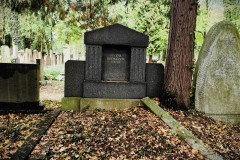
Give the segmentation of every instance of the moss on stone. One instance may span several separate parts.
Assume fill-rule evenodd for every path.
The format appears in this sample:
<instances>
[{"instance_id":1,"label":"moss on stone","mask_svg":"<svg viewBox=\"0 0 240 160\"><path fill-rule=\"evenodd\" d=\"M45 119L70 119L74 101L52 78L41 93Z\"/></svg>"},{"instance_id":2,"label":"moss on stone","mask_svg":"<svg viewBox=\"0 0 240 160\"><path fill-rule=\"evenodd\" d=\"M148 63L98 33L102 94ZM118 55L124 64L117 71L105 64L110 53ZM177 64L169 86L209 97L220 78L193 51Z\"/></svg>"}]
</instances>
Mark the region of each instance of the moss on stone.
<instances>
[{"instance_id":1,"label":"moss on stone","mask_svg":"<svg viewBox=\"0 0 240 160\"><path fill-rule=\"evenodd\" d=\"M75 111L80 111L80 102L81 98L79 97L66 97L62 98L61 102L62 106L61 104L61 110L64 111L72 111L70 110Z\"/></svg>"},{"instance_id":2,"label":"moss on stone","mask_svg":"<svg viewBox=\"0 0 240 160\"><path fill-rule=\"evenodd\" d=\"M219 160L223 159L219 154L215 153L212 149L205 145L204 144L203 142L193 135L191 131L188 130L183 126L176 120L167 112L165 111L151 100L150 98L146 97L147 98L143 98L142 101L149 109L163 120L172 130L173 134L177 135L181 140L185 140L188 144L192 146L192 148L200 151L200 153L209 159L214 160Z\"/></svg>"}]
</instances>

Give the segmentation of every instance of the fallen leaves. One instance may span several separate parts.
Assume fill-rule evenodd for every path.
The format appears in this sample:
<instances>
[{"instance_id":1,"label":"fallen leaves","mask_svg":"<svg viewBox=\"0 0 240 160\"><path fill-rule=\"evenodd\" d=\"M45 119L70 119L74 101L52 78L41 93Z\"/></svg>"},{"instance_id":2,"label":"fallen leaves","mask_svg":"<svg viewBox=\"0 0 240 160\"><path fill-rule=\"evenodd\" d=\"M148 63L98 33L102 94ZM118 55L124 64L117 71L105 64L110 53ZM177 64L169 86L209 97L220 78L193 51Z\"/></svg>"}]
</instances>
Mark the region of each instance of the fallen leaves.
<instances>
[{"instance_id":1,"label":"fallen leaves","mask_svg":"<svg viewBox=\"0 0 240 160\"><path fill-rule=\"evenodd\" d=\"M159 118L152 113L140 107L133 108L120 111L104 111L96 110L93 112L86 112L82 113L76 112L62 112L32 153L31 158L66 159L144 159L205 159L197 151L193 151L191 147L185 142L178 138L176 135L172 134L170 128Z\"/></svg>"},{"instance_id":2,"label":"fallen leaves","mask_svg":"<svg viewBox=\"0 0 240 160\"><path fill-rule=\"evenodd\" d=\"M0 115L0 159L9 159L12 154L15 153L18 148L22 145L24 141L37 127L39 123L42 119L43 118L43 114L10 114L6 115Z\"/></svg>"},{"instance_id":3,"label":"fallen leaves","mask_svg":"<svg viewBox=\"0 0 240 160\"><path fill-rule=\"evenodd\" d=\"M116 159L205 159L198 151L193 149L182 139L176 136L176 133L172 133L171 129L159 118L149 111L141 107L136 107L120 111L108 111L96 110L92 112L62 112L43 137L40 142L35 148L30 158L35 159ZM240 126L221 123L193 110L183 112L168 110L169 113L191 131L206 144L207 144L226 159L238 159L240 156ZM8 115L0 115L0 159L9 158L21 145L26 138L39 126L43 116L42 114L10 114ZM56 101L46 101L47 108L60 108L60 103Z\"/></svg>"},{"instance_id":4,"label":"fallen leaves","mask_svg":"<svg viewBox=\"0 0 240 160\"><path fill-rule=\"evenodd\" d=\"M41 103L45 105L44 109L46 110L50 110L59 109L61 108L61 102L60 102L56 100L42 100Z\"/></svg>"},{"instance_id":5,"label":"fallen leaves","mask_svg":"<svg viewBox=\"0 0 240 160\"><path fill-rule=\"evenodd\" d=\"M193 134L197 136L200 139L206 144L207 144L226 159L230 160L234 160L239 159L240 155L240 125L227 124L217 121L214 120L207 116L206 116L202 113L198 112L195 110L183 111L179 111L167 110L174 118L181 122L180 123L193 132Z\"/></svg>"}]
</instances>

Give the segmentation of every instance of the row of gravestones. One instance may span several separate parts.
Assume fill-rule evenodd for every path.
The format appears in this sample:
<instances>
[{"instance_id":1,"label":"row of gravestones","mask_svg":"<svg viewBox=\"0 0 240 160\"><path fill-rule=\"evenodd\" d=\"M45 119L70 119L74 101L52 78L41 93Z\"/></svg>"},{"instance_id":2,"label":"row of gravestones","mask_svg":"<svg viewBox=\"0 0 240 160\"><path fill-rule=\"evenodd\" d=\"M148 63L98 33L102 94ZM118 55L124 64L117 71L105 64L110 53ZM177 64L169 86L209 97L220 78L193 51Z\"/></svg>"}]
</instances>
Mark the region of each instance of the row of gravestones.
<instances>
[{"instance_id":1,"label":"row of gravestones","mask_svg":"<svg viewBox=\"0 0 240 160\"><path fill-rule=\"evenodd\" d=\"M18 63L28 63L32 64L36 63L36 59L43 59L44 61L44 65L49 66L54 65L63 64L69 60L74 58L71 55L69 47L65 47L62 54L56 54L51 51L50 52L48 55L44 54L35 50L33 52L31 49L27 49L18 51L16 57L13 57L13 53L12 55L9 47L4 45L0 47L0 62L3 63L9 63L13 62Z\"/></svg>"},{"instance_id":2,"label":"row of gravestones","mask_svg":"<svg viewBox=\"0 0 240 160\"><path fill-rule=\"evenodd\" d=\"M162 64L146 64L146 48L148 44L149 37L119 24L114 25L98 29L85 33L84 38L84 42L86 45L86 61L76 61L70 60L65 65L65 82L64 95L62 107L66 109L72 105L83 107L89 105L88 103L93 103L89 99L96 98L101 103L93 102L97 105L107 105L98 98L107 99L123 99L124 102L128 99L140 99L147 96L152 97L161 97L163 84L164 69ZM224 21L216 24L210 29L206 37L199 56L194 76L195 100L196 109L209 115L214 118L226 121L240 122L240 101L239 97L240 93L240 39L238 31L232 23ZM2 73L2 77L7 76ZM24 69L21 73L25 74ZM13 74L16 72L8 72ZM6 71L1 72L6 73Z\"/></svg>"}]
</instances>

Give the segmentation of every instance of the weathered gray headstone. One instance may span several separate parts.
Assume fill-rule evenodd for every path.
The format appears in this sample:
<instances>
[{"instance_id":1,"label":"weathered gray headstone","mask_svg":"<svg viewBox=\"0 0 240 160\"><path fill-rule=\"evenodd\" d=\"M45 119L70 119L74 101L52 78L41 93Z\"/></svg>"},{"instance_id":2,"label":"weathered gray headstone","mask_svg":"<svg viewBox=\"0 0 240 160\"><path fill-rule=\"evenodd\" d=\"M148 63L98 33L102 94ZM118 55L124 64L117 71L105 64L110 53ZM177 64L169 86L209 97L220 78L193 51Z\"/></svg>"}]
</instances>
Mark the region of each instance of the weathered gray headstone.
<instances>
[{"instance_id":1,"label":"weathered gray headstone","mask_svg":"<svg viewBox=\"0 0 240 160\"><path fill-rule=\"evenodd\" d=\"M26 49L27 51L28 59L27 63L32 63L32 64L36 62L34 60L33 62L33 57L32 50L30 49Z\"/></svg>"},{"instance_id":2,"label":"weathered gray headstone","mask_svg":"<svg viewBox=\"0 0 240 160\"><path fill-rule=\"evenodd\" d=\"M24 63L24 50L20 50L19 52L18 50L19 63Z\"/></svg>"},{"instance_id":3,"label":"weathered gray headstone","mask_svg":"<svg viewBox=\"0 0 240 160\"><path fill-rule=\"evenodd\" d=\"M17 45L13 45L13 49L12 58L16 63L18 59L19 62L18 54L17 56L18 50L18 46Z\"/></svg>"},{"instance_id":4,"label":"weathered gray headstone","mask_svg":"<svg viewBox=\"0 0 240 160\"><path fill-rule=\"evenodd\" d=\"M207 114L216 119L232 122L240 122L240 59L240 39L238 31L235 26L231 23L226 21L222 21L214 25L209 31L206 37L203 45L201 49L197 64L196 71L197 78L196 79L195 105L198 110Z\"/></svg>"},{"instance_id":5,"label":"weathered gray headstone","mask_svg":"<svg viewBox=\"0 0 240 160\"><path fill-rule=\"evenodd\" d=\"M64 62L65 63L69 60L71 59L71 53L70 46L69 45L65 45L63 48Z\"/></svg>"},{"instance_id":6,"label":"weathered gray headstone","mask_svg":"<svg viewBox=\"0 0 240 160\"><path fill-rule=\"evenodd\" d=\"M4 63L0 63L0 110L33 110L31 109L35 110L44 109L39 104L39 68L40 68L39 64L24 64Z\"/></svg>"},{"instance_id":7,"label":"weathered gray headstone","mask_svg":"<svg viewBox=\"0 0 240 160\"><path fill-rule=\"evenodd\" d=\"M42 59L42 57L43 57L41 52L38 52L38 57L37 55L38 59Z\"/></svg>"},{"instance_id":8,"label":"weathered gray headstone","mask_svg":"<svg viewBox=\"0 0 240 160\"><path fill-rule=\"evenodd\" d=\"M4 45L2 46L1 47L1 62L6 63L10 63L11 61L10 50L8 46Z\"/></svg>"},{"instance_id":9,"label":"weathered gray headstone","mask_svg":"<svg viewBox=\"0 0 240 160\"><path fill-rule=\"evenodd\" d=\"M51 65L51 57L52 56L48 55L46 57L46 65L49 66Z\"/></svg>"},{"instance_id":10,"label":"weathered gray headstone","mask_svg":"<svg viewBox=\"0 0 240 160\"><path fill-rule=\"evenodd\" d=\"M24 58L23 63L29 63L29 59L27 50L29 49L25 49L24 54L23 58L24 56L23 60Z\"/></svg>"},{"instance_id":11,"label":"weathered gray headstone","mask_svg":"<svg viewBox=\"0 0 240 160\"><path fill-rule=\"evenodd\" d=\"M33 51L33 57L32 55L33 61L37 61L35 60L38 59L38 51L36 50Z\"/></svg>"},{"instance_id":12,"label":"weathered gray headstone","mask_svg":"<svg viewBox=\"0 0 240 160\"><path fill-rule=\"evenodd\" d=\"M55 53L53 53L52 60L52 65L56 65L56 60L57 58Z\"/></svg>"}]
</instances>

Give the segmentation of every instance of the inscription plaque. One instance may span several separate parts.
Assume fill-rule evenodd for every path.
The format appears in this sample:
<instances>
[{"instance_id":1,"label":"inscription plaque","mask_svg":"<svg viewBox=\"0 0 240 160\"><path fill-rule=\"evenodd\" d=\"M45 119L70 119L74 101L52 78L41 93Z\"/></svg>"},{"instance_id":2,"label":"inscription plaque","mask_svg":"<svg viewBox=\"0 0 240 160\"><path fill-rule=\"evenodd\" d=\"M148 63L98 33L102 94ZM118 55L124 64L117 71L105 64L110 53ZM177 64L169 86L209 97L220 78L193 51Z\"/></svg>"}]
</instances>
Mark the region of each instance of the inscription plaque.
<instances>
[{"instance_id":1,"label":"inscription plaque","mask_svg":"<svg viewBox=\"0 0 240 160\"><path fill-rule=\"evenodd\" d=\"M103 68L102 76L102 80L105 81L129 81L130 69L130 53L131 51L130 47L126 46L120 46L108 45L104 45L103 48L102 69Z\"/></svg>"}]
</instances>

